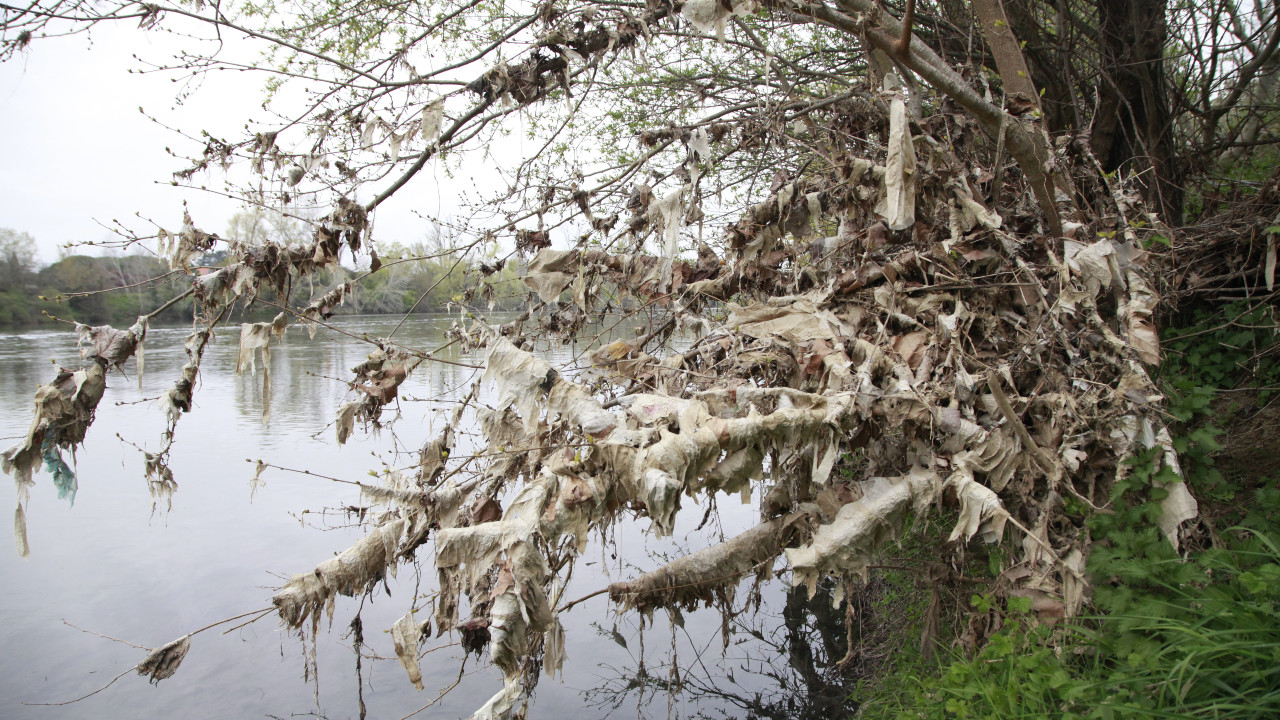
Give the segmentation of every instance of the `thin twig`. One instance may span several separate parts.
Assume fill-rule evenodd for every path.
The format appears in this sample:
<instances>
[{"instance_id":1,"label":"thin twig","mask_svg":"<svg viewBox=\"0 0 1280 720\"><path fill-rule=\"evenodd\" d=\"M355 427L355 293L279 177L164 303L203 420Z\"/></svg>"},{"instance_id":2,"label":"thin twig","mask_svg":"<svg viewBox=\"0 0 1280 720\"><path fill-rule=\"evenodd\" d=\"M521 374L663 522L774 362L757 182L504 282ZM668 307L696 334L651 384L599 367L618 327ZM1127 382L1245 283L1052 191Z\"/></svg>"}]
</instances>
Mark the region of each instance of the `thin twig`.
<instances>
[{"instance_id":1,"label":"thin twig","mask_svg":"<svg viewBox=\"0 0 1280 720\"><path fill-rule=\"evenodd\" d=\"M77 630L120 643L139 649L150 651L152 649L141 645L136 644L97 632L80 627L62 619L62 623Z\"/></svg>"},{"instance_id":2,"label":"thin twig","mask_svg":"<svg viewBox=\"0 0 1280 720\"><path fill-rule=\"evenodd\" d=\"M79 702L95 695L107 689L122 677L130 672L135 670L137 666L131 666L120 673L116 676L104 686L94 691L82 696L68 701L47 703L37 703L23 702L23 705L32 706L64 706Z\"/></svg>"},{"instance_id":3,"label":"thin twig","mask_svg":"<svg viewBox=\"0 0 1280 720\"><path fill-rule=\"evenodd\" d=\"M570 602L558 609L557 612L563 612L576 605L594 597L608 592L610 588L606 587L593 592L576 600Z\"/></svg>"},{"instance_id":4,"label":"thin twig","mask_svg":"<svg viewBox=\"0 0 1280 720\"><path fill-rule=\"evenodd\" d=\"M137 664L125 669L103 686L89 693L71 700L48 703L37 703L23 702L24 705L33 706L63 706L77 703L95 695L107 689L126 674L137 669ZM210 624L185 635L190 637L217 626L250 615L257 615L261 616L275 608L272 607L241 614ZM94 631L81 628L63 619L63 623L75 629L136 648L152 652L154 649L132 643Z\"/></svg>"},{"instance_id":5,"label":"thin twig","mask_svg":"<svg viewBox=\"0 0 1280 720\"><path fill-rule=\"evenodd\" d=\"M469 655L464 655L459 672L458 676L452 684L441 690L437 697L425 705L400 719L401 720L407 720L412 717L432 706L440 700L449 692L458 686L464 676L466 664Z\"/></svg>"},{"instance_id":6,"label":"thin twig","mask_svg":"<svg viewBox=\"0 0 1280 720\"><path fill-rule=\"evenodd\" d=\"M188 634L190 637L212 628L250 615L260 614L274 609L274 606L266 608L247 612L212 623Z\"/></svg>"},{"instance_id":7,"label":"thin twig","mask_svg":"<svg viewBox=\"0 0 1280 720\"><path fill-rule=\"evenodd\" d=\"M255 622L261 619L272 612L276 608L272 607L264 610L248 621L238 624L222 632L221 634L225 635Z\"/></svg>"}]
</instances>

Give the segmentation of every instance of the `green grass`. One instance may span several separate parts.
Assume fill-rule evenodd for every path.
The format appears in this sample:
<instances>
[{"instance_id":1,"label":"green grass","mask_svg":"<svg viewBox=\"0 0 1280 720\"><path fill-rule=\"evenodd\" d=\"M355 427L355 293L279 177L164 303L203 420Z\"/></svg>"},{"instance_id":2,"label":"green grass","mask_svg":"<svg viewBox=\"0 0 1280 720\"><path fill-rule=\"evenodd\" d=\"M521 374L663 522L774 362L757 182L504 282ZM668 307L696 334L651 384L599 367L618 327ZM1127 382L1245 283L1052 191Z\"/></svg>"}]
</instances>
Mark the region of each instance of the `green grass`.
<instances>
[{"instance_id":1,"label":"green grass","mask_svg":"<svg viewBox=\"0 0 1280 720\"><path fill-rule=\"evenodd\" d=\"M865 697L861 718L1225 718L1256 719L1280 717L1280 577L1280 557L1274 536L1235 528L1228 547L1203 552L1190 562L1172 560L1153 564L1142 578L1107 582L1107 560L1092 566L1100 591L1094 601L1100 613L1064 628L1038 624L1029 612L1029 600L1011 597L1001 611L1006 626L991 636L976 656L966 657L953 649L936 668L922 662L896 667L892 681L876 683L874 696ZM976 597L973 604L978 611L990 611L995 601L988 597Z\"/></svg>"}]
</instances>

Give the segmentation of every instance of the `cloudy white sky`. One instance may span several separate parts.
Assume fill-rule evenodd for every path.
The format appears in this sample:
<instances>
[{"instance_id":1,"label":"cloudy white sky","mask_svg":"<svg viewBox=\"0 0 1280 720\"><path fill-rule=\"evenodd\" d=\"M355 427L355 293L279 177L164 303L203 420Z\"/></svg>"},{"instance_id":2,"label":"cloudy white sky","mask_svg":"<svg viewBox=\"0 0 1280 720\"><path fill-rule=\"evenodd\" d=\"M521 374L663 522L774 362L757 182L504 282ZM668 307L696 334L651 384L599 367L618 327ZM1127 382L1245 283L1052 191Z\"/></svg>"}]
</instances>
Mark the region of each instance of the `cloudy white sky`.
<instances>
[{"instance_id":1,"label":"cloudy white sky","mask_svg":"<svg viewBox=\"0 0 1280 720\"><path fill-rule=\"evenodd\" d=\"M160 32L141 32L131 24L97 28L89 35L36 40L25 53L0 66L0 225L35 236L43 264L57 260L59 246L69 242L100 241L111 237L107 227L116 219L142 233L153 232L137 213L173 230L181 225L183 200L187 201L198 227L220 233L238 206L227 200L170 186L169 177L182 163L165 152L166 146L179 147L188 142L152 122L139 111L139 107L173 127L206 128L223 136L238 137L246 117L261 115L263 76L221 72L204 80L188 100L180 104L174 100L190 80L165 73L129 73L145 66L132 56L160 63L176 48L193 42ZM425 224L409 210L434 213L453 202L439 192L432 168L426 177L417 180L379 211L375 224L380 237L411 241L425 236Z\"/></svg>"},{"instance_id":2,"label":"cloudy white sky","mask_svg":"<svg viewBox=\"0 0 1280 720\"><path fill-rule=\"evenodd\" d=\"M164 182L177 163L165 153L165 134L138 111L139 106L179 122L211 109L232 118L233 114L199 102L171 113L175 83L157 75L128 74L128 68L141 66L130 54L158 56L169 38L152 33L122 32L114 29L95 31L92 35L33 42L26 54L0 65L0 158L0 225L29 233L37 239L44 263L57 258L56 246L69 242L105 239L110 233L102 226L116 219L141 228L134 212L177 225L181 222L181 192ZM226 212L210 199L188 198L197 217L206 212ZM246 94L224 93L223 102L244 101Z\"/></svg>"}]
</instances>

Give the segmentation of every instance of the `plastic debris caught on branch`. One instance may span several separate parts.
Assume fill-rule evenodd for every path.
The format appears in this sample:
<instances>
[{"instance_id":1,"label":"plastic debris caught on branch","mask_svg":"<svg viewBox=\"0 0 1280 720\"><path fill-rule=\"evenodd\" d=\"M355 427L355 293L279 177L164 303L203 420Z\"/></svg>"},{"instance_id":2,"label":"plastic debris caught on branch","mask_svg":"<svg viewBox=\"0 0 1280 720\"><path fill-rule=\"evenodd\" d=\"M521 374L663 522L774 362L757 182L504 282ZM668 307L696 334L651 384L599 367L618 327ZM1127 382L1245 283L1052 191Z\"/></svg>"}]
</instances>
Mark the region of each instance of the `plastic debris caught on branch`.
<instances>
[{"instance_id":1,"label":"plastic debris caught on branch","mask_svg":"<svg viewBox=\"0 0 1280 720\"><path fill-rule=\"evenodd\" d=\"M557 375L548 362L516 348L507 338L499 338L491 344L486 358L484 380L496 382L497 390L496 408L503 409L513 404L524 422L526 432L532 433L536 429L540 413L540 397L549 390Z\"/></svg>"},{"instance_id":2,"label":"plastic debris caught on branch","mask_svg":"<svg viewBox=\"0 0 1280 720\"><path fill-rule=\"evenodd\" d=\"M905 102L895 95L890 100L890 133L888 143L888 152L883 182L883 197L875 209L886 221L891 230L900 231L913 228L915 221L916 187L916 159Z\"/></svg>"},{"instance_id":3,"label":"plastic debris caught on branch","mask_svg":"<svg viewBox=\"0 0 1280 720\"><path fill-rule=\"evenodd\" d=\"M185 635L159 648L152 650L148 655L135 669L139 675L146 676L152 684L157 684L162 680L167 679L175 674L191 648L191 635Z\"/></svg>"},{"instance_id":4,"label":"plastic debris caught on branch","mask_svg":"<svg viewBox=\"0 0 1280 720\"><path fill-rule=\"evenodd\" d=\"M250 374L255 373L257 350L261 350L264 368L262 392L263 409L261 419L264 424L269 421L271 404L270 363L271 355L270 342L273 338L278 339L283 337L288 324L285 314L281 311L272 322L242 323L236 373L241 374L247 369Z\"/></svg>"},{"instance_id":5,"label":"plastic debris caught on branch","mask_svg":"<svg viewBox=\"0 0 1280 720\"><path fill-rule=\"evenodd\" d=\"M96 356L84 369L73 371L60 367L54 380L36 390L34 417L23 442L5 451L0 459L0 467L16 481L18 499L15 520L15 537L19 552L24 558L29 552L26 530L25 507L33 481L33 472L43 462L50 466L61 495L74 495L75 478L61 456L62 449L72 449L83 441L106 389L105 379L107 363L105 359Z\"/></svg>"},{"instance_id":6,"label":"plastic debris caught on branch","mask_svg":"<svg viewBox=\"0 0 1280 720\"><path fill-rule=\"evenodd\" d=\"M317 625L321 612L327 607L331 608L335 595L356 596L383 579L388 573L394 574L401 541L406 529L406 522L402 519L392 519L376 528L363 539L339 555L316 566L313 571L293 575L283 588L271 599L284 622L293 627L299 627L309 616Z\"/></svg>"},{"instance_id":7,"label":"plastic debris caught on branch","mask_svg":"<svg viewBox=\"0 0 1280 720\"><path fill-rule=\"evenodd\" d=\"M485 348L483 384L497 388L492 396L471 395L379 485L358 484L367 535L343 552L291 577L272 601L286 627L316 629L340 597L371 593L433 537L439 593L414 597L389 632L410 683L422 687L418 650L427 640L417 600L432 596L436 633L459 633L468 651L486 648L504 683L474 718L506 717L518 707L538 669L561 670L570 623L561 594L588 545L627 519L662 537L674 533L682 512L763 491L757 526L628 578L612 578L607 594L620 610L641 612L722 602L746 576L767 577L786 564L797 587L863 574L911 518L929 518L941 506L956 517L946 540L956 549L976 538L1007 544L1009 562L1035 569L1037 592L1060 593L1066 614L1081 611L1088 544L1058 521L1067 494L1104 506L1129 457L1145 447L1164 447L1165 464L1177 471L1148 367L1159 360L1154 274L1136 244L1103 236L1089 217L1072 217L1071 239L1045 238L1043 213L1010 193L1030 196L1016 176L988 201L987 140L944 103L913 138L906 97L888 82L879 98L857 92L805 115L797 92L780 108L753 106L750 122L717 131L718 119L659 129L640 138L647 147L671 147L620 185L597 192L582 179L527 197L537 228L504 227L528 262L523 279L530 307L516 319L493 326L473 307L449 332L468 349ZM189 337L187 366L161 401L170 423L190 408L202 350L229 309L273 287L284 297L295 281L368 246L372 208L342 196L308 243L237 245L230 265L192 281L202 330ZM25 551L26 500L34 469L43 461L67 485L57 452L81 441L111 367L120 367L146 335L144 323L127 331L78 326L89 365L42 388L27 443L7 453L4 466L19 481L14 540ZM672 8L660 4L644 16L567 28L546 17L534 52L492 67L466 87L485 112L495 102L523 108L545 99L596 54L637 45ZM374 347L349 377L334 422L338 443L348 443L358 421L377 428L414 368L430 355L367 337ZM802 147L821 148L822 162L782 163L745 189L732 221L710 231L712 152ZM403 115L369 109L351 117L350 142L389 144L392 164L410 142L440 142L444 99L415 96ZM636 318L634 335L608 337L588 349L591 367L557 368L538 352L546 342L567 341L619 305ZM721 34L732 17L754 12L755 2L693 0L679 11L700 32ZM273 322L242 325L237 370L251 369L288 325L282 313ZM1196 504L1184 484L1169 481L1156 524L1175 545ZM173 267L185 267L215 239L186 219L182 233L160 236ZM299 314L311 333L350 295L350 282L317 297ZM552 250L557 203L585 221L576 247ZM261 171L283 146L264 134L252 150ZM170 482L164 451L147 455L148 477ZM311 160L280 158L274 171L287 171L321 172ZM787 83L781 58L767 58L768 82ZM474 414L479 433L461 423L463 407ZM682 235L685 224L698 226L698 243Z\"/></svg>"},{"instance_id":8,"label":"plastic debris caught on branch","mask_svg":"<svg viewBox=\"0 0 1280 720\"><path fill-rule=\"evenodd\" d=\"M423 689L422 677L418 661L418 648L420 639L423 634L421 625L415 618L414 613L410 611L393 624L391 630L395 652L401 664L405 669L412 684L419 690Z\"/></svg>"}]
</instances>

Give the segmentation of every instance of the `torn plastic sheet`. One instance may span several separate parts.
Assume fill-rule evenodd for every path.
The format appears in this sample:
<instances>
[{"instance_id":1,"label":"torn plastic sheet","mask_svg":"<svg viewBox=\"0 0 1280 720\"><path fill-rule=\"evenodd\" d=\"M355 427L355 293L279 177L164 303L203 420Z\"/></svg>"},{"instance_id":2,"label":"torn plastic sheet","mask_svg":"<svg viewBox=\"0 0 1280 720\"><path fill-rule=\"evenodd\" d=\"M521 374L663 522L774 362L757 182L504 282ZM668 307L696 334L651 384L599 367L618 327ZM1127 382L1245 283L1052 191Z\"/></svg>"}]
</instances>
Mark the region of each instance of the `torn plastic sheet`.
<instances>
[{"instance_id":1,"label":"torn plastic sheet","mask_svg":"<svg viewBox=\"0 0 1280 720\"><path fill-rule=\"evenodd\" d=\"M30 556L30 550L28 540L26 519L23 504L19 503L15 509L14 526L14 531L15 545L19 556L25 558Z\"/></svg>"},{"instance_id":2,"label":"torn plastic sheet","mask_svg":"<svg viewBox=\"0 0 1280 720\"><path fill-rule=\"evenodd\" d=\"M1001 217L993 211L989 210L974 199L968 187L962 180L957 178L947 185L955 197L955 215L952 219L956 224L956 228L959 232L967 233L980 225L988 229L993 230L1000 228L1003 222ZM955 237L954 232L951 241L958 241L960 237Z\"/></svg>"},{"instance_id":3,"label":"torn plastic sheet","mask_svg":"<svg viewBox=\"0 0 1280 720\"><path fill-rule=\"evenodd\" d=\"M832 431L824 441L817 436L813 445L813 466L811 472L811 482L819 486L827 484L836 459L839 453L840 435Z\"/></svg>"},{"instance_id":4,"label":"torn plastic sheet","mask_svg":"<svg viewBox=\"0 0 1280 720\"><path fill-rule=\"evenodd\" d=\"M390 631L393 641L394 650L401 664L405 669L411 682L418 691L423 689L422 677L418 661L418 646L422 633L421 625L416 619L412 610L395 622Z\"/></svg>"},{"instance_id":5,"label":"torn plastic sheet","mask_svg":"<svg viewBox=\"0 0 1280 720\"><path fill-rule=\"evenodd\" d=\"M681 428L696 428L711 418L707 404L698 400L643 393L637 393L622 399L622 405L627 408L628 414L641 424L649 426L660 425L675 421Z\"/></svg>"},{"instance_id":6,"label":"torn plastic sheet","mask_svg":"<svg viewBox=\"0 0 1280 720\"><path fill-rule=\"evenodd\" d=\"M262 422L267 423L270 417L271 397L270 374L270 339L275 338L282 338L287 327L287 317L282 311L269 323L242 323L236 372L241 375L247 367L251 375L256 372L255 358L258 350L261 350L264 368L262 395L263 403Z\"/></svg>"},{"instance_id":7,"label":"torn plastic sheet","mask_svg":"<svg viewBox=\"0 0 1280 720\"><path fill-rule=\"evenodd\" d=\"M497 596L490 610L490 658L508 677L519 672L520 664L536 638L549 628L553 620L550 605L543 588L548 572L544 559L529 543L520 542L507 552L508 561L499 574L498 587L504 586L503 575L509 573L509 586Z\"/></svg>"},{"instance_id":8,"label":"torn plastic sheet","mask_svg":"<svg viewBox=\"0 0 1280 720\"><path fill-rule=\"evenodd\" d=\"M610 433L618 423L618 419L614 414L602 409L598 401L582 386L575 383L557 380L548 394L547 405L548 413L557 413L574 424L586 435L592 437L601 437Z\"/></svg>"},{"instance_id":9,"label":"torn plastic sheet","mask_svg":"<svg viewBox=\"0 0 1280 720\"><path fill-rule=\"evenodd\" d=\"M1275 274L1277 262L1277 247L1276 234L1269 232L1267 246L1264 263L1264 278L1268 292L1273 292L1275 285Z\"/></svg>"},{"instance_id":10,"label":"torn plastic sheet","mask_svg":"<svg viewBox=\"0 0 1280 720\"><path fill-rule=\"evenodd\" d=\"M184 342L184 349L190 360L182 367L178 380L158 398L157 404L166 417L168 428L165 433L170 437L178 419L182 413L190 411L192 404L192 396L205 349L214 336L212 330L201 330L190 333Z\"/></svg>"},{"instance_id":11,"label":"torn plastic sheet","mask_svg":"<svg viewBox=\"0 0 1280 720\"><path fill-rule=\"evenodd\" d=\"M722 490L729 493L736 492L750 492L749 481L763 477L764 450L756 446L747 446L729 453L706 474L699 489L713 490ZM744 503L749 501L749 497L744 497Z\"/></svg>"},{"instance_id":12,"label":"torn plastic sheet","mask_svg":"<svg viewBox=\"0 0 1280 720\"><path fill-rule=\"evenodd\" d=\"M562 671L567 655L565 648L565 636L564 629L557 616L551 622L545 634L543 668L545 675L554 678L559 674L563 677Z\"/></svg>"},{"instance_id":13,"label":"torn plastic sheet","mask_svg":"<svg viewBox=\"0 0 1280 720\"><path fill-rule=\"evenodd\" d=\"M296 629L309 617L318 624L321 609L331 608L334 595L354 596L365 591L389 572L394 576L401 538L407 527L404 519L392 519L374 529L365 537L337 556L318 564L313 571L295 574L271 599L284 623Z\"/></svg>"},{"instance_id":14,"label":"torn plastic sheet","mask_svg":"<svg viewBox=\"0 0 1280 720\"><path fill-rule=\"evenodd\" d=\"M224 305L234 299L242 297L252 297L254 293L255 270L244 262L237 262L198 278L194 286L196 296L207 310Z\"/></svg>"},{"instance_id":15,"label":"torn plastic sheet","mask_svg":"<svg viewBox=\"0 0 1280 720\"><path fill-rule=\"evenodd\" d=\"M440 98L424 106L419 129L421 138L428 142L433 142L438 138L443 118L444 98Z\"/></svg>"},{"instance_id":16,"label":"torn plastic sheet","mask_svg":"<svg viewBox=\"0 0 1280 720\"><path fill-rule=\"evenodd\" d=\"M890 101L890 136L888 142L888 152L882 186L882 196L875 209L876 213L884 217L891 230L900 231L913 227L915 222L915 201L916 158L909 127L906 105L900 97L894 96Z\"/></svg>"},{"instance_id":17,"label":"torn plastic sheet","mask_svg":"<svg viewBox=\"0 0 1280 720\"><path fill-rule=\"evenodd\" d=\"M497 392L496 408L501 410L513 404L523 420L526 432L532 434L537 428L540 412L541 394L551 389L557 373L546 361L516 347L504 337L491 341L485 364L483 380L496 382Z\"/></svg>"},{"instance_id":18,"label":"torn plastic sheet","mask_svg":"<svg viewBox=\"0 0 1280 720\"><path fill-rule=\"evenodd\" d=\"M1023 550L1023 559L1029 568L1034 568L1055 558L1046 550L1051 547L1048 524L1053 513L1047 512L1041 512L1039 517L1029 533L1023 536L1021 543Z\"/></svg>"},{"instance_id":19,"label":"torn plastic sheet","mask_svg":"<svg viewBox=\"0 0 1280 720\"><path fill-rule=\"evenodd\" d=\"M710 153L710 145L708 133L705 128L699 127L692 132L688 145L689 150L692 152L697 160L704 162L708 160Z\"/></svg>"},{"instance_id":20,"label":"torn plastic sheet","mask_svg":"<svg viewBox=\"0 0 1280 720\"><path fill-rule=\"evenodd\" d=\"M501 565L489 614L490 652L492 660L508 677L517 674L520 661L526 654L534 636L549 629L553 621L552 612L543 587L549 572L544 558L533 546L534 533L540 531L545 538L552 540L558 536L557 528L546 521L544 511L556 485L555 476L545 473L520 491L500 519L467 527L440 530L436 539L436 565L442 574L457 578L463 583L442 583L440 606L456 606L457 596L462 589L476 587L478 581L489 573L501 555L506 554L506 561Z\"/></svg>"},{"instance_id":21,"label":"torn plastic sheet","mask_svg":"<svg viewBox=\"0 0 1280 720\"><path fill-rule=\"evenodd\" d=\"M41 448L41 456L44 462L44 469L50 476L57 490L57 498L62 499L69 499L70 504L74 506L75 495L78 489L78 485L74 471L67 465L57 445L53 442L51 437L46 436Z\"/></svg>"},{"instance_id":22,"label":"torn plastic sheet","mask_svg":"<svg viewBox=\"0 0 1280 720\"><path fill-rule=\"evenodd\" d=\"M756 0L730 0L726 2L719 0L691 0L683 5L681 13L700 33L715 29L719 43L724 43L727 20L733 16L748 16L754 13L758 6Z\"/></svg>"},{"instance_id":23,"label":"torn plastic sheet","mask_svg":"<svg viewBox=\"0 0 1280 720\"><path fill-rule=\"evenodd\" d=\"M437 438L425 442L419 453L418 474L416 480L419 487L433 487L438 484L440 476L445 468L446 462L452 451L454 440L454 427L459 423L457 419L447 425ZM455 417L461 413L455 412Z\"/></svg>"},{"instance_id":24,"label":"torn plastic sheet","mask_svg":"<svg viewBox=\"0 0 1280 720\"><path fill-rule=\"evenodd\" d=\"M816 236L821 230L822 206L821 199L821 193L816 191L805 194L805 201L809 217L809 224L805 233L807 237L811 237Z\"/></svg>"},{"instance_id":25,"label":"torn plastic sheet","mask_svg":"<svg viewBox=\"0 0 1280 720\"><path fill-rule=\"evenodd\" d=\"M520 543L528 542L539 528L550 493L556 485L555 476L545 472L523 487L507 507L501 519L467 527L442 529L436 535L436 566L441 569L449 569L465 565L467 586L472 586L491 569L501 553Z\"/></svg>"},{"instance_id":26,"label":"torn plastic sheet","mask_svg":"<svg viewBox=\"0 0 1280 720\"><path fill-rule=\"evenodd\" d=\"M191 648L191 635L185 635L179 638L151 651L145 659L134 668L139 675L149 676L149 682L156 685L160 681L171 677L177 670Z\"/></svg>"},{"instance_id":27,"label":"torn plastic sheet","mask_svg":"<svg viewBox=\"0 0 1280 720\"><path fill-rule=\"evenodd\" d=\"M398 388L424 359L420 358L411 360L407 353L393 346L377 348L369 354L364 362L352 368L354 379L351 383L351 388L364 394L365 399L360 402L358 416L362 419L376 423L384 406L396 400Z\"/></svg>"},{"instance_id":28,"label":"torn plastic sheet","mask_svg":"<svg viewBox=\"0 0 1280 720\"><path fill-rule=\"evenodd\" d=\"M648 221L662 228L662 261L659 280L659 291L664 292L670 287L673 259L679 251L679 232L684 213L683 204L685 188L681 187L665 196L657 202L649 204Z\"/></svg>"},{"instance_id":29,"label":"torn plastic sheet","mask_svg":"<svg viewBox=\"0 0 1280 720\"><path fill-rule=\"evenodd\" d=\"M344 303L346 298L352 291L354 286L352 282L347 282L336 287L310 303L301 313L302 321L306 327L310 339L314 339L319 323L332 317L336 308Z\"/></svg>"},{"instance_id":30,"label":"torn plastic sheet","mask_svg":"<svg viewBox=\"0 0 1280 720\"><path fill-rule=\"evenodd\" d=\"M843 336L856 334L831 311L823 308L823 297L820 291L796 299L786 306L777 306L754 302L746 307L725 303L731 314L725 324L748 336L762 339L773 336L798 344L820 339L829 341L834 345L841 344Z\"/></svg>"},{"instance_id":31,"label":"torn plastic sheet","mask_svg":"<svg viewBox=\"0 0 1280 720\"><path fill-rule=\"evenodd\" d=\"M287 319L283 311L275 317L272 322L252 323L245 323L241 325L241 333L237 366L237 374L243 373L247 368L252 375L256 370L256 351L261 349L264 365L269 364L270 356L270 339L275 338L283 338L287 325Z\"/></svg>"},{"instance_id":32,"label":"torn plastic sheet","mask_svg":"<svg viewBox=\"0 0 1280 720\"><path fill-rule=\"evenodd\" d=\"M100 357L109 364L118 368L122 367L127 360L134 355L146 333L146 324L140 320L127 330L118 330L108 325L91 327L77 323L75 327L77 335L81 358L88 359L95 356Z\"/></svg>"},{"instance_id":33,"label":"torn plastic sheet","mask_svg":"<svg viewBox=\"0 0 1280 720\"><path fill-rule=\"evenodd\" d=\"M495 378L498 386L498 400L494 403L499 412L514 404L524 421L525 434L532 435L537 428L543 391L547 392L546 405L549 414L556 414L587 435L597 437L608 435L618 423L617 416L603 409L593 395L583 386L560 379L548 363L529 352L517 348L503 337L492 342L486 362L485 379Z\"/></svg>"},{"instance_id":34,"label":"torn plastic sheet","mask_svg":"<svg viewBox=\"0 0 1280 720\"><path fill-rule=\"evenodd\" d=\"M934 417L939 429L951 435L942 442L939 450L953 454L953 464L986 474L986 484L996 492L1002 491L1016 471L1026 467L1029 459L1015 433L1002 426L987 430L969 420L963 418L955 407L934 409Z\"/></svg>"},{"instance_id":35,"label":"torn plastic sheet","mask_svg":"<svg viewBox=\"0 0 1280 720\"><path fill-rule=\"evenodd\" d=\"M1073 548L1062 561L1065 570L1062 574L1062 591L1064 606L1065 617L1073 617L1077 615L1083 605L1086 586L1084 579L1087 559L1079 548Z\"/></svg>"},{"instance_id":36,"label":"torn plastic sheet","mask_svg":"<svg viewBox=\"0 0 1280 720\"><path fill-rule=\"evenodd\" d=\"M30 550L25 510L34 471L43 462L50 464L60 496L71 493L75 478L61 457L60 449L73 448L83 441L105 391L106 360L95 361L82 369L74 371L61 368L50 383L40 386L35 393L33 419L23 442L10 448L0 456L0 468L14 478L17 497L14 524L15 544L20 555L27 558Z\"/></svg>"},{"instance_id":37,"label":"torn plastic sheet","mask_svg":"<svg viewBox=\"0 0 1280 720\"><path fill-rule=\"evenodd\" d=\"M561 251L543 247L530 262L523 278L523 283L530 289L537 293L543 303L554 303L559 296L578 276L580 254L577 250Z\"/></svg>"},{"instance_id":38,"label":"torn plastic sheet","mask_svg":"<svg viewBox=\"0 0 1280 720\"><path fill-rule=\"evenodd\" d=\"M1140 448L1151 448L1160 447L1163 451L1162 462L1181 478L1183 474L1169 432L1163 425L1157 427L1148 416L1125 415L1117 419L1110 437L1117 456L1122 459L1130 457ZM1176 550L1180 545L1179 529L1182 523L1195 518L1198 514L1198 504L1187 488L1186 481L1167 483L1155 483L1167 491L1166 497L1160 502L1161 513L1156 523Z\"/></svg>"},{"instance_id":39,"label":"torn plastic sheet","mask_svg":"<svg viewBox=\"0 0 1280 720\"><path fill-rule=\"evenodd\" d=\"M620 610L635 609L647 613L656 608L679 605L690 608L710 599L714 590L726 584L736 584L737 579L780 555L793 527L804 524L810 516L808 512L769 520L726 541L680 557L659 568L645 573L629 581L613 583L609 587L609 598L620 605Z\"/></svg>"},{"instance_id":40,"label":"torn plastic sheet","mask_svg":"<svg viewBox=\"0 0 1280 720\"><path fill-rule=\"evenodd\" d=\"M518 676L507 676L504 681L504 687L489 699L483 706L470 716L469 720L505 720L509 717L516 703L521 697L523 693L523 687Z\"/></svg>"},{"instance_id":41,"label":"torn plastic sheet","mask_svg":"<svg viewBox=\"0 0 1280 720\"><path fill-rule=\"evenodd\" d=\"M1112 267L1114 260L1115 248L1111 240L1102 239L1090 244L1086 244L1066 239L1063 244L1066 263L1073 276L1081 280L1090 297L1096 297L1102 290L1110 288L1115 275Z\"/></svg>"},{"instance_id":42,"label":"torn plastic sheet","mask_svg":"<svg viewBox=\"0 0 1280 720\"><path fill-rule=\"evenodd\" d=\"M354 424L356 413L362 403L358 402L347 402L340 406L335 421L335 425L336 439L339 445L345 444L354 428Z\"/></svg>"},{"instance_id":43,"label":"torn plastic sheet","mask_svg":"<svg viewBox=\"0 0 1280 720\"><path fill-rule=\"evenodd\" d=\"M1119 315L1126 329L1129 342L1137 352L1143 362L1156 367L1160 362L1160 340L1154 324L1153 316L1158 302L1158 297L1140 273L1134 267L1125 272L1128 283L1128 297L1119 310Z\"/></svg>"},{"instance_id":44,"label":"torn plastic sheet","mask_svg":"<svg viewBox=\"0 0 1280 720\"><path fill-rule=\"evenodd\" d=\"M957 522L947 541L954 541L961 537L967 541L980 531L985 542L989 544L1002 540L1004 528L1009 516L995 492L974 480L972 472L967 468L961 468L952 474L943 486L954 491L961 505Z\"/></svg>"},{"instance_id":45,"label":"torn plastic sheet","mask_svg":"<svg viewBox=\"0 0 1280 720\"><path fill-rule=\"evenodd\" d=\"M197 256L211 248L216 237L202 231L194 226L194 221L185 210L182 230L176 234L160 228L157 238L159 254L168 259L170 270L190 270L190 264Z\"/></svg>"},{"instance_id":46,"label":"torn plastic sheet","mask_svg":"<svg viewBox=\"0 0 1280 720\"><path fill-rule=\"evenodd\" d=\"M857 573L864 576L873 553L888 540L897 537L906 511L913 506L923 507L933 500L940 479L935 472L914 468L907 476L892 478L874 478L860 483L862 498L842 506L830 523L821 525L808 545L784 550L787 560L793 571L793 585L806 585L811 599L816 592L818 579L827 574Z\"/></svg>"}]
</instances>

